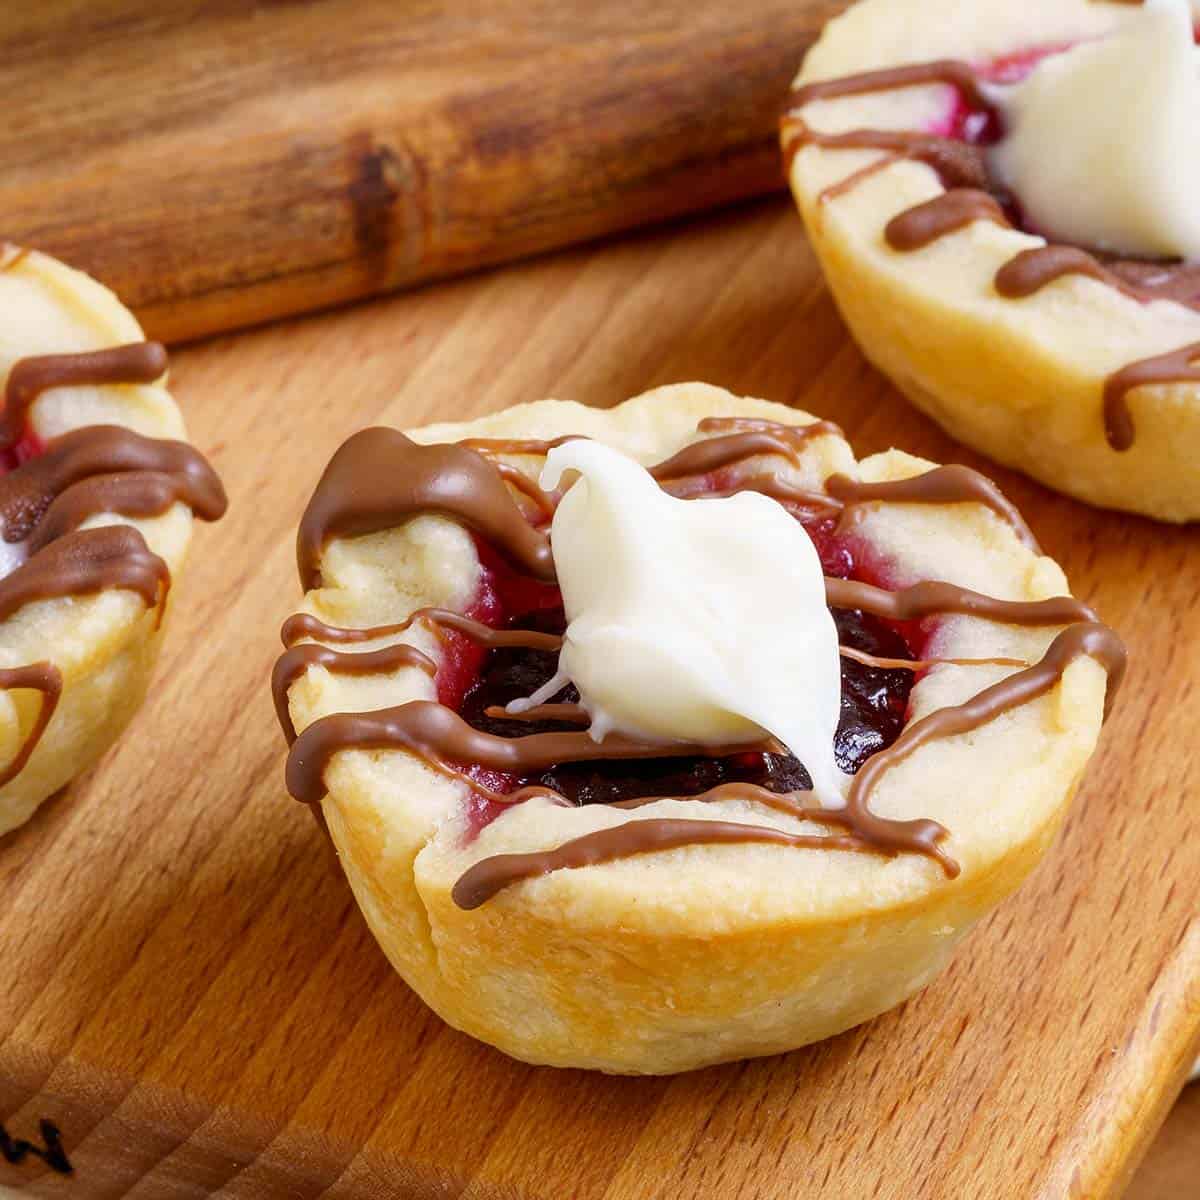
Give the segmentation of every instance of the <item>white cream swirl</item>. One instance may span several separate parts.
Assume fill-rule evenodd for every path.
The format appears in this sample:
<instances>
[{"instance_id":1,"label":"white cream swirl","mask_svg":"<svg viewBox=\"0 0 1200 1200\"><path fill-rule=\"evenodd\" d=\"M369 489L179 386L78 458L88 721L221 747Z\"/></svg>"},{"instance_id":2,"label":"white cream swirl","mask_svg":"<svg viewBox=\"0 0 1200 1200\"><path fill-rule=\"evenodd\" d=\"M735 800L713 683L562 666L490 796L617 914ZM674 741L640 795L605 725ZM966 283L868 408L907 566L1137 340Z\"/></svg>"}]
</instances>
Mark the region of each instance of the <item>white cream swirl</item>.
<instances>
[{"instance_id":1,"label":"white cream swirl","mask_svg":"<svg viewBox=\"0 0 1200 1200\"><path fill-rule=\"evenodd\" d=\"M1030 227L1052 238L1126 256L1200 261L1200 64L1193 36L1194 0L1148 0L1110 37L1046 58L1022 83L990 90L1004 117L1007 134L988 154L994 176L1017 196Z\"/></svg>"},{"instance_id":2,"label":"white cream swirl","mask_svg":"<svg viewBox=\"0 0 1200 1200\"><path fill-rule=\"evenodd\" d=\"M621 453L598 442L579 439L550 451L542 476L542 487L555 488L566 471L578 472L552 520L551 538L568 624L555 679L513 711L550 699L568 680L576 685L598 741L611 731L665 742L750 743L774 736L807 766L818 800L831 807L843 804L846 778L836 765L833 742L840 711L841 677L837 631L826 603L822 565L808 533L777 501L749 492L722 499L679 500L665 493L645 469Z\"/></svg>"}]
</instances>

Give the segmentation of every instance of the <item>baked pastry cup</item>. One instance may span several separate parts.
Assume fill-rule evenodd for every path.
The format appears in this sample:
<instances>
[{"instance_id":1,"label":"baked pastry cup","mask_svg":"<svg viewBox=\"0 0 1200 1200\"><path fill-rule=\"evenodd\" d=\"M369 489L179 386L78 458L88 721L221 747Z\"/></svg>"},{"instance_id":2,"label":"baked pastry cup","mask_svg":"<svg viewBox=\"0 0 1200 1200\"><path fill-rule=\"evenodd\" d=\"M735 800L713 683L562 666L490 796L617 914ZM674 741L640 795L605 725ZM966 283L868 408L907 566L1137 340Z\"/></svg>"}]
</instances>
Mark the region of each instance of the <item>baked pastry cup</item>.
<instances>
[{"instance_id":1,"label":"baked pastry cup","mask_svg":"<svg viewBox=\"0 0 1200 1200\"><path fill-rule=\"evenodd\" d=\"M0 434L0 835L25 822L41 802L94 762L112 743L137 710L147 690L173 580L182 566L191 536L193 513L210 520L220 517L226 503L221 484L203 457L185 441L180 413L165 386L166 354L161 344L147 343L134 317L101 284L43 254L0 244L0 376L6 392Z\"/></svg>"},{"instance_id":2,"label":"baked pastry cup","mask_svg":"<svg viewBox=\"0 0 1200 1200\"><path fill-rule=\"evenodd\" d=\"M472 423L358 433L334 457L304 517L299 540L304 610L287 621L274 683L279 716L292 743L286 776L293 795L318 807L365 918L396 969L444 1020L522 1060L622 1073L666 1073L794 1048L849 1028L895 1005L934 978L971 924L1019 884L1049 846L1096 741L1121 643L1067 592L1066 580L996 489L965 467L943 469L895 450L858 462L837 428L782 406L690 383L658 389L605 412L557 400L519 406ZM754 752L717 760L690 746L666 760L610 762L606 743L578 750L586 731L556 735L585 761L562 765L494 707L552 674L558 598L543 528L552 502L534 484L547 443L571 434L595 438L653 465L663 486L682 496L762 490L789 506L818 544L833 605L863 605L904 622L842 611L843 690L838 759L866 783L864 812L799 817L796 760ZM939 663L891 663L917 655Z\"/></svg>"},{"instance_id":3,"label":"baked pastry cup","mask_svg":"<svg viewBox=\"0 0 1200 1200\"><path fill-rule=\"evenodd\" d=\"M1080 500L1176 522L1200 518L1200 371L1200 281L1196 267L1100 259L1078 247L1057 246L1014 226L1011 206L988 175L982 144L996 133L981 81L1014 81L1048 54L1106 35L1139 16L1138 6L1100 0L1047 0L1031 6L995 0L862 0L829 24L803 63L782 129L790 185L837 304L866 356L918 407L967 445Z\"/></svg>"}]
</instances>

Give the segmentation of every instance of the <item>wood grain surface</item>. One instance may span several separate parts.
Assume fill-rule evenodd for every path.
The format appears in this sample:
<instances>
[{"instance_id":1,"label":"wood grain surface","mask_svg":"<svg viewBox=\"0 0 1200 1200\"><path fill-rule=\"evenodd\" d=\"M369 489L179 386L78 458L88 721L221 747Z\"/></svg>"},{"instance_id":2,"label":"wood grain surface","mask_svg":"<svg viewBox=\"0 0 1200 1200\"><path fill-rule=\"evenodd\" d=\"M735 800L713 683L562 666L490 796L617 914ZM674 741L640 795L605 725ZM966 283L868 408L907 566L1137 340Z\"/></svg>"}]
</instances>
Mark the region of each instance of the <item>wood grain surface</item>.
<instances>
[{"instance_id":1,"label":"wood grain surface","mask_svg":"<svg viewBox=\"0 0 1200 1200\"><path fill-rule=\"evenodd\" d=\"M1200 1087L1192 1086L1185 1091L1151 1147L1126 1196L1126 1200L1190 1200L1200 1194Z\"/></svg>"},{"instance_id":2,"label":"wood grain surface","mask_svg":"<svg viewBox=\"0 0 1200 1200\"><path fill-rule=\"evenodd\" d=\"M371 939L309 815L283 794L283 747L266 689L279 624L298 596L292 555L296 518L334 447L372 421L403 425L475 414L550 394L607 405L655 384L697 378L799 405L844 424L861 453L898 445L935 459L979 463L902 402L848 341L791 208L775 201L715 218L193 348L175 356L175 387L198 441L223 472L233 504L223 524L200 531L151 699L130 731L97 768L0 845L0 1118L12 1136L34 1137L40 1118L57 1124L76 1172L69 1180L34 1162L0 1168L0 1182L45 1197L426 1197L642 1200L646 1198L1111 1198L1121 1193L1179 1089L1200 1031L1200 763L1194 748L1200 646L1194 637L1200 580L1197 533L1090 510L1005 471L995 472L1076 586L1129 640L1132 674L1057 847L1023 890L968 937L947 973L902 1008L831 1041L793 1054L661 1080L619 1079L523 1066L443 1026L395 977Z\"/></svg>"},{"instance_id":3,"label":"wood grain surface","mask_svg":"<svg viewBox=\"0 0 1200 1200\"><path fill-rule=\"evenodd\" d=\"M0 5L0 163L0 235L57 255L109 281L156 336L175 341L346 301L783 187L774 133L783 96L815 32L846 0L655 0L597 0L567 5L558 0L316 0L306 3L187 0L45 0Z\"/></svg>"}]
</instances>

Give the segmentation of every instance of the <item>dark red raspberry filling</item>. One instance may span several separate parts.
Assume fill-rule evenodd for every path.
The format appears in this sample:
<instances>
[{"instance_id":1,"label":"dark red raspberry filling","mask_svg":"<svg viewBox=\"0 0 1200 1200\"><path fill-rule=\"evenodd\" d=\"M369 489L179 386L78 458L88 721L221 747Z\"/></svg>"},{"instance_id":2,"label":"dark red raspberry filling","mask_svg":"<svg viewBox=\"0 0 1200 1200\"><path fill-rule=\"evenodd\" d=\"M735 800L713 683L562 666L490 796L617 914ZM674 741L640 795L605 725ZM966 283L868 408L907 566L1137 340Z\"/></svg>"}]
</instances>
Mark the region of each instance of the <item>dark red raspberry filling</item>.
<instances>
[{"instance_id":1,"label":"dark red raspberry filling","mask_svg":"<svg viewBox=\"0 0 1200 1200\"><path fill-rule=\"evenodd\" d=\"M809 789L812 783L803 765L791 755L749 753L718 759L697 756L628 762L608 761L562 765L520 778L465 764L467 775L502 795L528 785L546 785L578 804L611 803L651 796L691 796L726 782L753 783L778 793ZM438 679L439 700L455 709L474 727L505 737L575 727L554 722L521 722L488 717L485 710L530 695L555 674L557 654L521 649L486 651L456 634L450 638ZM843 657L841 715L834 746L839 767L851 773L900 736L915 675L910 671L873 668ZM481 588L470 614L490 625L562 633L565 622L558 589L517 575L484 546L479 546L484 568ZM860 611L834 611L841 644L877 657L912 659L915 642L924 640L917 630L902 630ZM879 575L870 568L869 557L835 534L836 519L806 523L828 575L840 577ZM471 802L469 825L473 833L503 812L503 806L475 796ZM578 692L570 686L555 699L578 701Z\"/></svg>"}]
</instances>

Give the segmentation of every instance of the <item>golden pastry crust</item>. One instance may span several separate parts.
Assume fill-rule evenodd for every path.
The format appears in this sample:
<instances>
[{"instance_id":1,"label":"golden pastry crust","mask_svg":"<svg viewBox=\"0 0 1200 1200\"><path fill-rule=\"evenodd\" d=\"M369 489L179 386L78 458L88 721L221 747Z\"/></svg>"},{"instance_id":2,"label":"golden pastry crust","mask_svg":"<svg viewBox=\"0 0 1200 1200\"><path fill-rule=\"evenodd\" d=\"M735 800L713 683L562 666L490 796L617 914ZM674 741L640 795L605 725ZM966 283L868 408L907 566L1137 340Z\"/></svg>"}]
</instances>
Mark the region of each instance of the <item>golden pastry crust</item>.
<instances>
[{"instance_id":1,"label":"golden pastry crust","mask_svg":"<svg viewBox=\"0 0 1200 1200\"><path fill-rule=\"evenodd\" d=\"M833 197L824 191L882 156L877 150L830 149L807 144L794 156L788 178L839 309L866 355L920 408L973 448L1082 500L1178 522L1200 519L1200 383L1179 383L1137 388L1129 397L1137 437L1129 450L1115 451L1108 443L1101 414L1105 381L1128 364L1200 342L1200 312L1165 299L1144 304L1101 281L1068 274L1022 300L1001 297L993 284L997 271L1021 251L1046 245L1045 240L982 219L910 253L893 250L883 234L891 218L945 191L933 168L911 161L894 162ZM1036 5L1015 5L1006 0L862 0L830 25L805 60L797 85L937 58L979 61L1101 35L1138 16L1136 6L1090 0L1047 0ZM823 134L855 129L926 130L946 111L946 90L935 85L815 102L804 107L804 121Z\"/></svg>"},{"instance_id":2,"label":"golden pastry crust","mask_svg":"<svg viewBox=\"0 0 1200 1200\"><path fill-rule=\"evenodd\" d=\"M157 652L161 613L133 591L111 589L92 595L49 598L25 605L0 624L0 669L48 661L61 672L63 688L55 713L24 768L0 790L0 835L25 822L42 801L92 764L112 743L141 704ZM0 388L17 360L41 355L83 352L143 341L140 325L109 290L83 274L41 254L0 247L0 306L6 317L0 332ZM36 399L30 412L30 427L44 441L89 425L121 425L151 437L179 439L185 436L180 414L162 379L152 384L81 385L52 388ZM139 530L150 550L164 560L173 578L182 567L194 520L188 506L178 501L161 515L138 519L101 513L88 519L81 529L121 523ZM0 690L0 771L11 763L32 734L42 700L36 691Z\"/></svg>"},{"instance_id":3,"label":"golden pastry crust","mask_svg":"<svg viewBox=\"0 0 1200 1200\"><path fill-rule=\"evenodd\" d=\"M755 845L693 846L547 875L511 886L472 912L455 906L450 890L466 868L490 854L546 848L602 827L653 816L739 820L799 831L800 822L742 801L662 800L632 813L602 806L565 810L537 800L515 806L467 841L465 790L405 751L342 750L325 771L324 816L354 893L377 939L403 977L448 1022L526 1061L626 1073L670 1073L731 1059L782 1051L834 1034L891 1007L934 978L969 925L1018 885L1039 859L1057 828L1100 730L1105 672L1091 659L1078 659L1050 692L973 732L929 745L885 775L872 809L890 816L932 817L950 828L949 852L963 868L952 881L929 859ZM307 594L304 609L328 623L361 627L397 622L424 605L465 608L475 593L480 568L471 537L445 518L424 515L390 531L328 543L320 565L324 586ZM1060 568L1024 547L1010 526L979 504L873 504L858 510L856 530L885 556L896 585L938 577L1009 599L1040 599L1067 591ZM695 383L659 389L605 412L555 400L520 406L469 424L429 427L409 435L423 443L477 436L547 438L578 432L608 442L650 464L699 438L697 422L707 416L752 416L800 426L813 420L802 412ZM348 676L313 666L290 687L289 714L300 731L322 717L435 697L431 679L409 666L386 675ZM918 475L931 465L894 450L856 464L848 444L834 434L807 442L799 468L770 463L797 484L818 488L833 471L879 481ZM1056 631L952 617L940 625L935 652L944 656L1040 658ZM912 691L913 719L974 694L1010 669L975 666L936 668ZM436 657L435 640L416 627L402 637ZM400 638L362 644L367 651Z\"/></svg>"}]
</instances>

